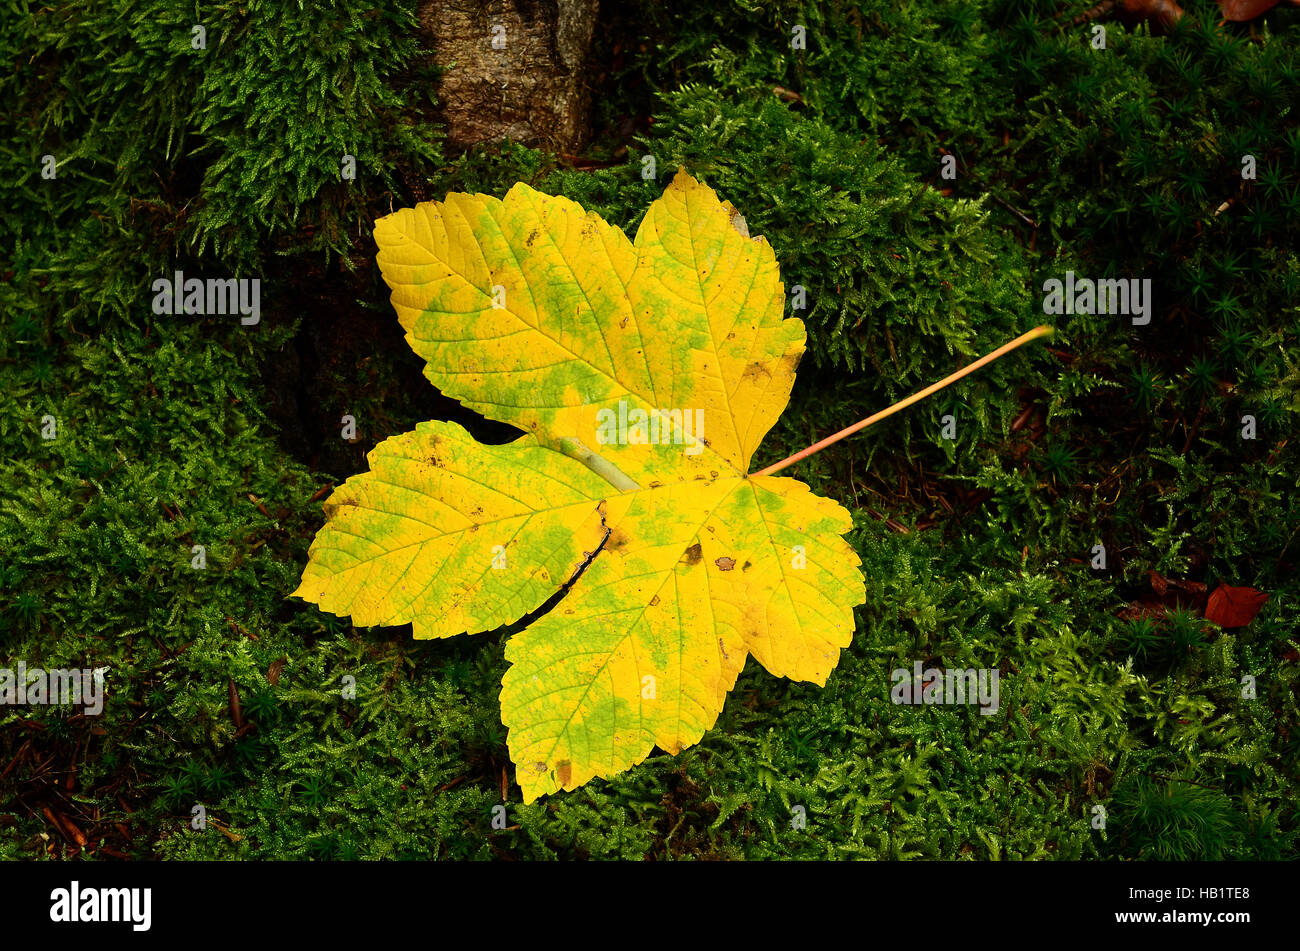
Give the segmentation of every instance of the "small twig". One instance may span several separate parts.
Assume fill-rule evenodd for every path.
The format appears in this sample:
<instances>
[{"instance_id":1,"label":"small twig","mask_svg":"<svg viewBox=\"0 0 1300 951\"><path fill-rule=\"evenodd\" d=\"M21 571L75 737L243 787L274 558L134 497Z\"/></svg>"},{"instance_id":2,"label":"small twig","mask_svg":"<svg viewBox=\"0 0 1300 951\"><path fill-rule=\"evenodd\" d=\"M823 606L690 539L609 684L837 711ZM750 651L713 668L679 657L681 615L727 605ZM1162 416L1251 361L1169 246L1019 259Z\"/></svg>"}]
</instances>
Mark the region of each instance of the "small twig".
<instances>
[{"instance_id":1,"label":"small twig","mask_svg":"<svg viewBox=\"0 0 1300 951\"><path fill-rule=\"evenodd\" d=\"M1180 454L1185 455L1190 449L1205 413L1205 400L1202 398L1198 411L1189 430L1185 444Z\"/></svg>"},{"instance_id":2,"label":"small twig","mask_svg":"<svg viewBox=\"0 0 1300 951\"><path fill-rule=\"evenodd\" d=\"M999 204L1018 218L1025 224L1037 232L1038 226L1034 221L997 195L997 194L990 191L988 194Z\"/></svg>"}]
</instances>

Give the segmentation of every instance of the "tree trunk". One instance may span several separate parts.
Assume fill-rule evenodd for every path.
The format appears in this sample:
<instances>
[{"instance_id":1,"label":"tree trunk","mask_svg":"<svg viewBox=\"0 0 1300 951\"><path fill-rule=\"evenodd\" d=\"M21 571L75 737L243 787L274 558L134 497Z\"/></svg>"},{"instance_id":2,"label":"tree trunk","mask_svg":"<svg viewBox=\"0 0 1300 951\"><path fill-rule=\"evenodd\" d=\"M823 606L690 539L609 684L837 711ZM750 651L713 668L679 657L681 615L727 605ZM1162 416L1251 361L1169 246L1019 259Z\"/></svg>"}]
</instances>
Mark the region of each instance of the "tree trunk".
<instances>
[{"instance_id":1,"label":"tree trunk","mask_svg":"<svg viewBox=\"0 0 1300 951\"><path fill-rule=\"evenodd\" d=\"M448 69L440 78L438 95L450 145L455 149L507 140L576 155L590 138L590 109L589 56L597 12L596 0L425 0L418 9L421 27L434 46L435 62Z\"/></svg>"}]
</instances>

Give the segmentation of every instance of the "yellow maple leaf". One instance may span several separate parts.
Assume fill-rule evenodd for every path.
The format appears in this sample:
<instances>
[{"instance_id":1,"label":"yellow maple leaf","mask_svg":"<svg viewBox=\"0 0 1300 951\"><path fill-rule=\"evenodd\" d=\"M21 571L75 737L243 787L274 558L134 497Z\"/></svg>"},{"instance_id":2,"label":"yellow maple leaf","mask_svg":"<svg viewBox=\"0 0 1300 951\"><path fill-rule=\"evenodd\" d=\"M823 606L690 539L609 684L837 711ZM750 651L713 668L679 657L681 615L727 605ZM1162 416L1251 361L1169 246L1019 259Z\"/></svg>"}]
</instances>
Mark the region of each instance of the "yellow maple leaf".
<instances>
[{"instance_id":1,"label":"yellow maple leaf","mask_svg":"<svg viewBox=\"0 0 1300 951\"><path fill-rule=\"evenodd\" d=\"M370 455L371 470L343 484L327 502L328 521L313 544L297 595L363 625L412 623L417 638L488 630L521 618L572 581L559 605L509 641L500 707L524 800L625 771L658 747L674 754L711 729L749 654L774 675L823 684L854 634L853 608L865 598L858 556L842 537L853 525L848 511L794 479L748 473L753 452L786 406L805 339L802 321L783 317L784 294L775 258L766 240L748 237L735 209L683 171L646 213L634 241L573 202L516 184L503 199L461 194L399 211L377 222L378 260L409 343L425 360L428 379L473 410L521 428L526 435L504 447L479 445L454 423L430 423L381 443Z\"/></svg>"}]
</instances>

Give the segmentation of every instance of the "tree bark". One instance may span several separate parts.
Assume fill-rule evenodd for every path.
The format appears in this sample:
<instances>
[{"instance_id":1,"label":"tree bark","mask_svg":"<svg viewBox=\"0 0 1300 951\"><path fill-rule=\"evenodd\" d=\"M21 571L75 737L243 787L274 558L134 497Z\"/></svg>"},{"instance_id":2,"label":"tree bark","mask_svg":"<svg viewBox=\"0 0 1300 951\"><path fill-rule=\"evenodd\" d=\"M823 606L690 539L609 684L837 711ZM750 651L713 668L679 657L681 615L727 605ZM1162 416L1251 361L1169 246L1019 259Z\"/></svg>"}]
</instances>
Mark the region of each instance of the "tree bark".
<instances>
[{"instance_id":1,"label":"tree bark","mask_svg":"<svg viewBox=\"0 0 1300 951\"><path fill-rule=\"evenodd\" d=\"M507 140L576 155L590 138L590 52L599 0L423 0L419 9L420 26L434 46L435 62L448 70L441 76L437 93L449 143L454 150Z\"/></svg>"}]
</instances>

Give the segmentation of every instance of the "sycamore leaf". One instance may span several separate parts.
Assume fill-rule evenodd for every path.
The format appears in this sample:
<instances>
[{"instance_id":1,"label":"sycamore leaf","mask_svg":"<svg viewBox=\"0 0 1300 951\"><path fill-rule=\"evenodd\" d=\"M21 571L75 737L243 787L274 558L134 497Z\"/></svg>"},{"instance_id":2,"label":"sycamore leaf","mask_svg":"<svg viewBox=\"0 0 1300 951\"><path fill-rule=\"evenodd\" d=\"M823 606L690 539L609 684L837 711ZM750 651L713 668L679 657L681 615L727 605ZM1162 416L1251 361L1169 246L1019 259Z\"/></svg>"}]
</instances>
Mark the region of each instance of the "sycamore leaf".
<instances>
[{"instance_id":1,"label":"sycamore leaf","mask_svg":"<svg viewBox=\"0 0 1300 951\"><path fill-rule=\"evenodd\" d=\"M370 472L346 481L324 504L329 523L315 541L297 594L362 626L412 623L416 638L444 637L468 631L483 631L514 621L541 605L596 550L605 535L598 506L609 485L577 461L538 446L530 435L505 446L482 446L454 423L426 422L413 432L385 440L369 454ZM492 569L494 564L518 563L518 570Z\"/></svg>"},{"instance_id":2,"label":"sycamore leaf","mask_svg":"<svg viewBox=\"0 0 1300 951\"><path fill-rule=\"evenodd\" d=\"M698 446L667 443L646 438L606 442L599 452L630 477L682 481L718 471L745 476L753 452L786 405L805 337L801 320L782 318L784 297L775 257L765 240L746 238L731 225L732 206L720 203L712 191L682 172L648 211L633 243L620 231L566 198L545 196L519 183L501 201L484 195L456 194L381 218L375 228L379 263L409 344L427 363L425 375L445 393L485 416L513 424L555 447L565 436L597 448L601 408L625 417L686 408L706 410Z\"/></svg>"},{"instance_id":3,"label":"sycamore leaf","mask_svg":"<svg viewBox=\"0 0 1300 951\"><path fill-rule=\"evenodd\" d=\"M382 443L369 454L370 471L349 480L332 495L296 595L362 625L412 623L416 638L485 631L519 620L569 585L556 606L508 642L500 707L524 800L625 771L658 747L673 754L698 741L713 724L750 654L772 674L823 685L854 631L853 608L865 599L859 558L842 536L853 526L847 510L792 478L748 475L752 454L787 404L806 334L800 320L783 317L783 290L772 248L760 237L750 239L740 212L682 171L647 212L634 241L575 203L516 184L503 199L459 193L384 217L375 226L378 260L409 343L426 361L426 377L467 407L525 430L522 438L503 446L482 446L454 423L427 423Z\"/></svg>"}]
</instances>

